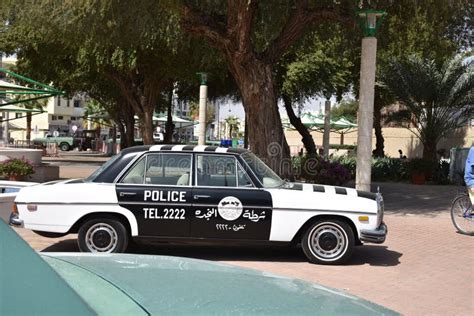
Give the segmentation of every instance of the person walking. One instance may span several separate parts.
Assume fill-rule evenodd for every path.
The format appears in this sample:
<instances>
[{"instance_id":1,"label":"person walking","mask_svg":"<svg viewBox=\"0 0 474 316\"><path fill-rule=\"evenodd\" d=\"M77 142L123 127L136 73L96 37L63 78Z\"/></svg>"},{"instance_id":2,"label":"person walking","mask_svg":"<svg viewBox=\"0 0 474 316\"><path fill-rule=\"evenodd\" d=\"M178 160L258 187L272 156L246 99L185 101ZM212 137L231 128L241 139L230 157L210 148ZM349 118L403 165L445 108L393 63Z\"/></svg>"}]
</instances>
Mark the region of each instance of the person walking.
<instances>
[{"instance_id":1,"label":"person walking","mask_svg":"<svg viewBox=\"0 0 474 316\"><path fill-rule=\"evenodd\" d=\"M472 204L474 205L474 146L471 146L466 160L464 178L466 185L468 189L469 196Z\"/></svg>"}]
</instances>

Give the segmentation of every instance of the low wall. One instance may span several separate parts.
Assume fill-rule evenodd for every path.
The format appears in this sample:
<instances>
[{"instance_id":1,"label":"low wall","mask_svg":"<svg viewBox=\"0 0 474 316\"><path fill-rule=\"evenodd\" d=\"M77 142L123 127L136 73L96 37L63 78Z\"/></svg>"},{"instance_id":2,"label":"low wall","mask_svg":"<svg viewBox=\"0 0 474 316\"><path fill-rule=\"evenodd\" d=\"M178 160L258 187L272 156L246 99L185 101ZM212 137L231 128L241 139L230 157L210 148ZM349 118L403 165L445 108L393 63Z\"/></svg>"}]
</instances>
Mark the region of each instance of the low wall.
<instances>
[{"instance_id":1,"label":"low wall","mask_svg":"<svg viewBox=\"0 0 474 316\"><path fill-rule=\"evenodd\" d=\"M42 156L43 150L39 149L14 148L3 147L5 148L0 148L0 156L5 156L11 158L25 159L35 166L40 165L41 165L42 161Z\"/></svg>"},{"instance_id":2,"label":"low wall","mask_svg":"<svg viewBox=\"0 0 474 316\"><path fill-rule=\"evenodd\" d=\"M384 150L386 155L392 157L399 157L398 149L401 149L408 158L421 157L422 155L423 147L416 136L410 130L403 128L387 127L382 129L384 140ZM448 156L449 150L454 147L469 147L474 145L474 127L470 127L457 130L441 140L438 144L438 149L445 149ZM301 137L297 131L284 131L293 155L297 153L299 149L304 147L301 141ZM357 131L344 135L344 144L353 145L357 144ZM311 133L317 146L321 148L323 134L316 132ZM336 133L330 133L330 144L340 144L340 135ZM375 149L376 140L374 132L372 138L373 149Z\"/></svg>"},{"instance_id":3,"label":"low wall","mask_svg":"<svg viewBox=\"0 0 474 316\"><path fill-rule=\"evenodd\" d=\"M12 148L3 147L5 148L0 148L0 159L2 160L10 158L26 159L32 164L35 171L35 173L26 177L26 181L36 182L40 182L40 183L59 179L59 166L54 166L46 163L42 163L42 158L43 150L39 149Z\"/></svg>"}]
</instances>

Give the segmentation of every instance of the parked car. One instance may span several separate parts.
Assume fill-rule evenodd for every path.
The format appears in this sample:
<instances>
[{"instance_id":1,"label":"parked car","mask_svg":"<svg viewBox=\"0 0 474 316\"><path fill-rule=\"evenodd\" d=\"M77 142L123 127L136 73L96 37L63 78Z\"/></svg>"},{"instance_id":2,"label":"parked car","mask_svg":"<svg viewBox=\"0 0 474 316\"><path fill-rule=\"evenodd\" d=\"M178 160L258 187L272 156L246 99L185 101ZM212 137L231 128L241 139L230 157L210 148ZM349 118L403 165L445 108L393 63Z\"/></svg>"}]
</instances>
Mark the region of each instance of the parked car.
<instances>
[{"instance_id":1,"label":"parked car","mask_svg":"<svg viewBox=\"0 0 474 316\"><path fill-rule=\"evenodd\" d=\"M58 136L56 137L52 135L48 134L44 136L46 137L34 138L32 143L38 146L46 147L48 143L56 143L61 151L68 151L77 146L77 145L73 137L67 136Z\"/></svg>"},{"instance_id":2,"label":"parked car","mask_svg":"<svg viewBox=\"0 0 474 316\"><path fill-rule=\"evenodd\" d=\"M161 315L165 314L184 315L234 314L245 315L306 314L397 315L393 311L345 293L299 280L208 261L176 257L121 254L47 253L36 253L8 226L0 220L0 238L2 242L0 261L1 265L0 274L0 314L5 315Z\"/></svg>"},{"instance_id":3,"label":"parked car","mask_svg":"<svg viewBox=\"0 0 474 316\"><path fill-rule=\"evenodd\" d=\"M12 223L51 237L74 233L78 233L79 250L86 252L125 252L131 238L140 239L207 241L228 243L240 241L261 243L300 244L309 261L314 263L331 264L343 263L350 257L355 245L359 245L363 242L383 243L388 230L383 221L384 204L381 194L360 191L350 188L285 182L250 151L242 149L187 145L155 145L127 148L110 160L85 180L70 180L23 188L14 200L19 212L12 217Z\"/></svg>"},{"instance_id":4,"label":"parked car","mask_svg":"<svg viewBox=\"0 0 474 316\"><path fill-rule=\"evenodd\" d=\"M37 184L38 183L32 182L14 181L0 180L0 219L4 221L8 225L11 212L13 208L13 204L17 194L22 187L29 186Z\"/></svg>"}]
</instances>

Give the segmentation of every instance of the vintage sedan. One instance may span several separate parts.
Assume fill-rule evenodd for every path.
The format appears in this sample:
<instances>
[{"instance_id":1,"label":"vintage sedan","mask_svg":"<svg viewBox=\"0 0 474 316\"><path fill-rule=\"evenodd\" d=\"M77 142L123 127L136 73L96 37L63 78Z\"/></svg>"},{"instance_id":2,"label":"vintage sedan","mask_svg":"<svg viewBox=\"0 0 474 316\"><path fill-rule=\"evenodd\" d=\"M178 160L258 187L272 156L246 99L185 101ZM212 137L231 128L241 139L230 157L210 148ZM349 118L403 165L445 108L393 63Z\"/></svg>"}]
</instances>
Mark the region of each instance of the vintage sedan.
<instances>
[{"instance_id":1,"label":"vintage sedan","mask_svg":"<svg viewBox=\"0 0 474 316\"><path fill-rule=\"evenodd\" d=\"M84 252L125 252L131 239L177 241L240 242L300 244L309 262L325 264L340 264L350 257L355 245L360 245L364 242L383 243L388 230L383 221L383 201L380 193L361 192L351 188L285 182L249 150L206 146L178 145L155 145L128 148L112 158L87 179L52 182L25 188L20 191L15 200L15 209L11 217L11 224L23 226L47 237L56 237L71 233L78 233L79 249Z\"/></svg>"}]
</instances>

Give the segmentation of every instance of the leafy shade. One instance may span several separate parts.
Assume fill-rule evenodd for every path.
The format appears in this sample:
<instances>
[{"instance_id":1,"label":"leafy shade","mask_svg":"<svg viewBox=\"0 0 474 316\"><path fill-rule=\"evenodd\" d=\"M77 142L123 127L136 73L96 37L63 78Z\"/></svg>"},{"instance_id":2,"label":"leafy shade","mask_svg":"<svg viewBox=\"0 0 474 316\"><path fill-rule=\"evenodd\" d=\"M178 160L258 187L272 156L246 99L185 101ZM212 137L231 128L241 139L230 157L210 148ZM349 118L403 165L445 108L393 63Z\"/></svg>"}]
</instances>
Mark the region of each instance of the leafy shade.
<instances>
[{"instance_id":1,"label":"leafy shade","mask_svg":"<svg viewBox=\"0 0 474 316\"><path fill-rule=\"evenodd\" d=\"M433 60L422 59L418 57L412 57L405 61L392 61L382 76L382 80L391 91L397 101L403 105L403 109L388 116L387 121L398 123L402 126L410 129L420 140L424 147L423 152L423 158L432 160L436 160L436 147L440 139L447 134L458 128L464 127L474 114L473 90L474 80L474 66L472 60L465 61L459 56L446 61L440 68Z\"/></svg>"}]
</instances>

